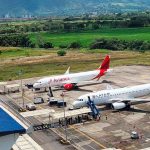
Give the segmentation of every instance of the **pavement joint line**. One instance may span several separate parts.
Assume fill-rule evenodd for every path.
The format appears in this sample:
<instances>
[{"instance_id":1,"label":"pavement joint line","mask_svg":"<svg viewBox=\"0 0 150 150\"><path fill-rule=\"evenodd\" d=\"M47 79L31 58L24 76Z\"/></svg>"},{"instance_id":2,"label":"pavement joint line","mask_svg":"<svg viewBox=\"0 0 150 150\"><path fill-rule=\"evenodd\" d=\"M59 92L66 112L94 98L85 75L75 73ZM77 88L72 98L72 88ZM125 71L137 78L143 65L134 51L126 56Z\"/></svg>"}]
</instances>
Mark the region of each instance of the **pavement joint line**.
<instances>
[{"instance_id":1,"label":"pavement joint line","mask_svg":"<svg viewBox=\"0 0 150 150\"><path fill-rule=\"evenodd\" d=\"M83 135L89 139L94 142L102 148L106 149L106 147L105 146L101 144L97 141L88 135L79 130L73 126L70 126L70 128L72 128L79 133Z\"/></svg>"}]
</instances>

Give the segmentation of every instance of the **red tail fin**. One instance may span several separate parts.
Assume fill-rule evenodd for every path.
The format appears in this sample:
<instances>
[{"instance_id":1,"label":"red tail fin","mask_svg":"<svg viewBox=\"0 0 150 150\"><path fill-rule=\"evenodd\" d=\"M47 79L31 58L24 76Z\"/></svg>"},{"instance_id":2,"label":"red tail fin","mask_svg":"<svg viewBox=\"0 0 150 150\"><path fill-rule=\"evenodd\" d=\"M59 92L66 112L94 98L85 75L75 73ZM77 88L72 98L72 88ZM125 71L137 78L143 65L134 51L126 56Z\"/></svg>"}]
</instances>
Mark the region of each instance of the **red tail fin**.
<instances>
[{"instance_id":1,"label":"red tail fin","mask_svg":"<svg viewBox=\"0 0 150 150\"><path fill-rule=\"evenodd\" d=\"M99 74L95 77L92 79L96 79L99 80L101 76L105 75L105 73L107 70L108 68L109 70L110 61L110 57L108 54L103 61L101 65L98 69L99 70Z\"/></svg>"},{"instance_id":2,"label":"red tail fin","mask_svg":"<svg viewBox=\"0 0 150 150\"><path fill-rule=\"evenodd\" d=\"M102 69L106 70L109 69L110 61L110 56L108 54L103 61L100 67L99 66L100 71Z\"/></svg>"}]
</instances>

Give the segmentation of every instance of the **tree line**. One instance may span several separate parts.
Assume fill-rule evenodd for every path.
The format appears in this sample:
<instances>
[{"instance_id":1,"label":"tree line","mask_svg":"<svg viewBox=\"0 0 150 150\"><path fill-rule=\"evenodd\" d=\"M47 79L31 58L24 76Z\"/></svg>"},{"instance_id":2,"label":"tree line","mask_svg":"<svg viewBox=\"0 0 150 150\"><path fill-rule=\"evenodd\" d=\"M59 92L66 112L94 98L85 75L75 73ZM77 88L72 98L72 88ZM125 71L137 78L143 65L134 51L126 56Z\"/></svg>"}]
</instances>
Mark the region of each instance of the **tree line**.
<instances>
[{"instance_id":1,"label":"tree line","mask_svg":"<svg viewBox=\"0 0 150 150\"><path fill-rule=\"evenodd\" d=\"M1 24L0 29L0 34L20 33L33 32L40 32L44 31L53 32L77 32L83 30L94 30L106 27L115 28L126 28L141 27L145 27L150 26L150 14L149 12L145 12L145 13L117 14L109 15L102 15L94 17L85 16L83 17L68 17L64 19L56 20L52 20L52 19L40 21L36 21L30 24L26 24L24 23L17 25L19 24L8 24L10 23Z\"/></svg>"},{"instance_id":2,"label":"tree line","mask_svg":"<svg viewBox=\"0 0 150 150\"><path fill-rule=\"evenodd\" d=\"M9 46L16 47L28 47L35 48L36 46L36 44L30 40L29 36L25 34L17 34L11 35L11 34L9 35L0 35L0 46L9 47ZM43 42L38 43L38 47L41 48L45 48L45 49L49 48L53 48L53 44L51 42L47 42L43 41Z\"/></svg>"},{"instance_id":3,"label":"tree line","mask_svg":"<svg viewBox=\"0 0 150 150\"><path fill-rule=\"evenodd\" d=\"M116 38L112 39L108 39L102 38L100 39L98 39L91 43L89 47L91 49L103 49L118 50L118 51L123 50L131 50L143 52L146 50L150 50L150 42L148 41L134 40L130 41L117 39Z\"/></svg>"},{"instance_id":4,"label":"tree line","mask_svg":"<svg viewBox=\"0 0 150 150\"><path fill-rule=\"evenodd\" d=\"M35 47L35 44L31 42L30 38L26 35L22 34L19 34L15 35L1 35L0 38L0 46L6 46L9 47L7 46L18 47Z\"/></svg>"},{"instance_id":5,"label":"tree line","mask_svg":"<svg viewBox=\"0 0 150 150\"><path fill-rule=\"evenodd\" d=\"M110 39L100 38L102 39L98 39L91 43L87 48L92 49L101 49L118 50L135 50L143 52L146 50L150 50L150 43L149 41L135 40L131 41L116 39L117 38ZM35 43L32 42L28 36L29 35L23 34L19 34L15 35L1 35L0 38L0 46L4 46L21 47L29 47L33 48L36 47ZM80 42L74 41L66 45L64 44L59 45L59 48L64 49L77 49L82 48L82 44ZM53 45L53 43L44 41L39 41L37 46L40 48L44 48L46 49L55 47Z\"/></svg>"}]
</instances>

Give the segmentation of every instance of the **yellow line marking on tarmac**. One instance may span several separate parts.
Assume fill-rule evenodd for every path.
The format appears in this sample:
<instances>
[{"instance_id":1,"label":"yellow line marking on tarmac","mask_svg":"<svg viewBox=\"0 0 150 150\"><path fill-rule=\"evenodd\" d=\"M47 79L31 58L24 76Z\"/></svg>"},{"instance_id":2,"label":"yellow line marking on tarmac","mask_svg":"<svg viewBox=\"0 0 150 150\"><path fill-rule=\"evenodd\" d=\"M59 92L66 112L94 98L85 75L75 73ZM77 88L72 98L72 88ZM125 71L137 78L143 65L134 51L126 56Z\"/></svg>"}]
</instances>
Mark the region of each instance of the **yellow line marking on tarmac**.
<instances>
[{"instance_id":1,"label":"yellow line marking on tarmac","mask_svg":"<svg viewBox=\"0 0 150 150\"><path fill-rule=\"evenodd\" d=\"M101 144L97 141L88 135L74 127L75 126L70 126L70 128L74 129L76 131L89 139L94 142L102 148L106 149L106 147L105 146Z\"/></svg>"}]
</instances>

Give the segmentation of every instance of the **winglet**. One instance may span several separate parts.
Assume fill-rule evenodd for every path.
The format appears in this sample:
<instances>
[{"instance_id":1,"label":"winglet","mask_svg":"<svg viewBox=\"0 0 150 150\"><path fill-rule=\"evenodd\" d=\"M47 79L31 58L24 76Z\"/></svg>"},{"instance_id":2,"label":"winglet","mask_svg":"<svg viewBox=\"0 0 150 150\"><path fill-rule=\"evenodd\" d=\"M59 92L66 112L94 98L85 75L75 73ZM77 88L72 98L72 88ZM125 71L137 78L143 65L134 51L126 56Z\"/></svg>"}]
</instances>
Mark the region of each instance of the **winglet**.
<instances>
[{"instance_id":1,"label":"winglet","mask_svg":"<svg viewBox=\"0 0 150 150\"><path fill-rule=\"evenodd\" d=\"M66 72L65 73L65 74L69 74L70 72L70 66L69 66Z\"/></svg>"},{"instance_id":2,"label":"winglet","mask_svg":"<svg viewBox=\"0 0 150 150\"><path fill-rule=\"evenodd\" d=\"M103 61L100 67L98 68L100 69L104 69L105 70L109 69L110 61L110 56L108 54Z\"/></svg>"}]
</instances>

